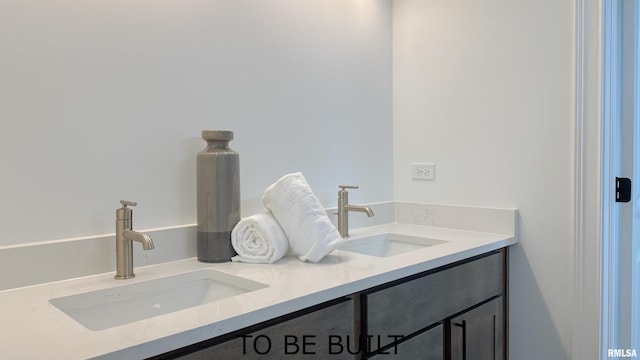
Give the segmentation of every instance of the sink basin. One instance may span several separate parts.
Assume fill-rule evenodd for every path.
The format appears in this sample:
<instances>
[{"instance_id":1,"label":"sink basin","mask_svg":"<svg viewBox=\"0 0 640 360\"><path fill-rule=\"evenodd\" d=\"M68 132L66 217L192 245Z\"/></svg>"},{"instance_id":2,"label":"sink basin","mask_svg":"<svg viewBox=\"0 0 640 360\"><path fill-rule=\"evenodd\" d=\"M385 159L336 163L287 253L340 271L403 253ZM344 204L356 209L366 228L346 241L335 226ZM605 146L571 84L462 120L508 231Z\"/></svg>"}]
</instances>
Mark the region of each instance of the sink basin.
<instances>
[{"instance_id":1,"label":"sink basin","mask_svg":"<svg viewBox=\"0 0 640 360\"><path fill-rule=\"evenodd\" d=\"M383 257L388 257L444 243L447 241L428 238L391 233L380 234L351 240L345 240L340 247L343 250L372 256Z\"/></svg>"},{"instance_id":2,"label":"sink basin","mask_svg":"<svg viewBox=\"0 0 640 360\"><path fill-rule=\"evenodd\" d=\"M267 287L267 285L209 269L194 271L136 283L127 284L111 288L51 299L50 303L90 330L101 330L185 309Z\"/></svg>"}]
</instances>

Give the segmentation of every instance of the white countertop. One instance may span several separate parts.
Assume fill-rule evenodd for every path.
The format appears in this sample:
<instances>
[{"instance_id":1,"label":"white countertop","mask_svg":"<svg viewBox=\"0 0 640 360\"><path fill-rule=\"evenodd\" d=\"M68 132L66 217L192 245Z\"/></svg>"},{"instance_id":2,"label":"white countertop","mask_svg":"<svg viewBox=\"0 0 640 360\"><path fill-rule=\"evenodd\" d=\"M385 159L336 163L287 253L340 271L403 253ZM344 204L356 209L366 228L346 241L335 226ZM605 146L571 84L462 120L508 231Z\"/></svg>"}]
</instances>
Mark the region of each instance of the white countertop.
<instances>
[{"instance_id":1,"label":"white countertop","mask_svg":"<svg viewBox=\"0 0 640 360\"><path fill-rule=\"evenodd\" d=\"M233 263L211 264L197 262L196 258L137 268L135 278L125 281L129 284L180 273L208 268L267 284L266 288L160 316L98 331L89 330L49 303L49 299L123 285L123 281L114 280L113 272L32 286L0 291L0 359L84 359L93 357L110 358L142 358L155 355L214 337L314 305L420 272L514 244L517 240L513 234L497 234L409 224L386 224L351 231L351 238L388 232L427 237L448 242L439 245L383 258L336 250L317 263L303 263L291 255L273 264L255 264Z\"/></svg>"}]
</instances>

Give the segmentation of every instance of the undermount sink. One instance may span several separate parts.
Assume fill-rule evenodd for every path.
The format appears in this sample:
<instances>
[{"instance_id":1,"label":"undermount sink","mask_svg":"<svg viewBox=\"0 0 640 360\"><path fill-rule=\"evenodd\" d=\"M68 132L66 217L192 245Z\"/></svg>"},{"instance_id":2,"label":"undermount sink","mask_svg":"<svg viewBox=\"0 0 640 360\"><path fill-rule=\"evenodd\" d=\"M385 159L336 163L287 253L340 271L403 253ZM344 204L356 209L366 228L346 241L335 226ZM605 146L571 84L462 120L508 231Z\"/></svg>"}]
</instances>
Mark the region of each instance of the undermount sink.
<instances>
[{"instance_id":1,"label":"undermount sink","mask_svg":"<svg viewBox=\"0 0 640 360\"><path fill-rule=\"evenodd\" d=\"M63 297L51 299L50 303L90 330L101 330L177 311L234 296L267 287L267 285L243 278L208 269L203 269L176 275L89 292Z\"/></svg>"},{"instance_id":2,"label":"undermount sink","mask_svg":"<svg viewBox=\"0 0 640 360\"><path fill-rule=\"evenodd\" d=\"M422 237L391 233L385 233L351 240L346 240L338 247L343 250L372 256L383 257L388 257L445 243L446 241Z\"/></svg>"}]
</instances>

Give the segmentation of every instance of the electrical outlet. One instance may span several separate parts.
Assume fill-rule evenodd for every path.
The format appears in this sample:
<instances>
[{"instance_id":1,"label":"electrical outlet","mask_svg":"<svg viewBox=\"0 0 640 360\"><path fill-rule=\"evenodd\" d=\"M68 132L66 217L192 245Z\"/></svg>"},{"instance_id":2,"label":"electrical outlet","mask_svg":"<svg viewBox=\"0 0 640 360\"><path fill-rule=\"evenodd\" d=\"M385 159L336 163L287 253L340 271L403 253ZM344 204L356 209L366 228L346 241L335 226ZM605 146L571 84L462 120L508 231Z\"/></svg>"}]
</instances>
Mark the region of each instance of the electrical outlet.
<instances>
[{"instance_id":1,"label":"electrical outlet","mask_svg":"<svg viewBox=\"0 0 640 360\"><path fill-rule=\"evenodd\" d=\"M417 180L435 180L435 163L412 163L412 179Z\"/></svg>"}]
</instances>

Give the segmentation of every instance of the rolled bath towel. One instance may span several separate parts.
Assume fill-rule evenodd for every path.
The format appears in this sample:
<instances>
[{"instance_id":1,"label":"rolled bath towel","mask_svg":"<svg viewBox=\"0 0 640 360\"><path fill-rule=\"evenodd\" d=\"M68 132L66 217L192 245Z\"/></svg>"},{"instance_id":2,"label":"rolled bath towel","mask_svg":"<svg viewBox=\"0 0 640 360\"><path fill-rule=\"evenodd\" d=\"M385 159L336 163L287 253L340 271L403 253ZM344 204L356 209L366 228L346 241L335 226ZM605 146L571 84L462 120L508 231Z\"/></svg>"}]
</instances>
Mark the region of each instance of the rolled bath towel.
<instances>
[{"instance_id":1,"label":"rolled bath towel","mask_svg":"<svg viewBox=\"0 0 640 360\"><path fill-rule=\"evenodd\" d=\"M263 203L272 213L281 226L289 241L290 247L300 260L305 261L316 262L335 249L341 237L337 230L328 217L320 202L313 193L302 173L301 172L286 175L267 188L263 197Z\"/></svg>"},{"instance_id":2,"label":"rolled bath towel","mask_svg":"<svg viewBox=\"0 0 640 360\"><path fill-rule=\"evenodd\" d=\"M232 245L237 255L231 258L232 261L250 263L272 263L277 261L286 255L289 250L289 242L284 232L274 217L270 212L250 216L239 221L232 231L231 236Z\"/></svg>"}]
</instances>

